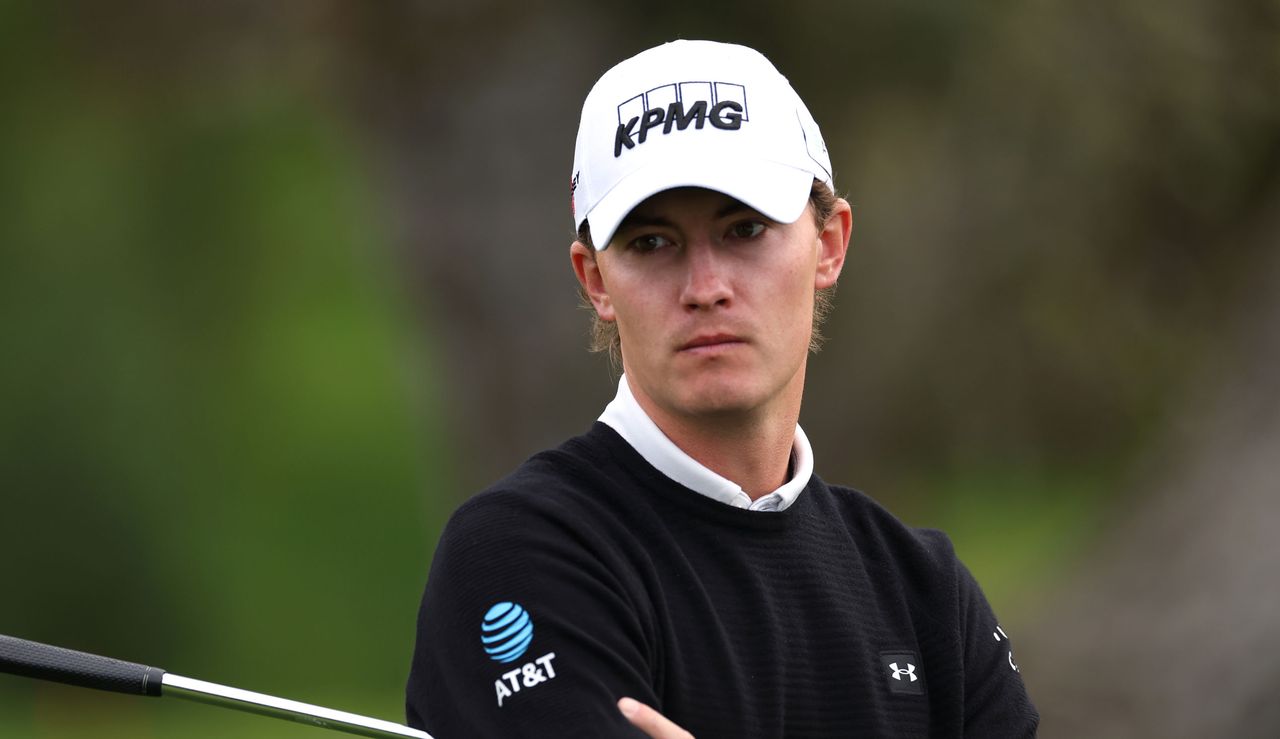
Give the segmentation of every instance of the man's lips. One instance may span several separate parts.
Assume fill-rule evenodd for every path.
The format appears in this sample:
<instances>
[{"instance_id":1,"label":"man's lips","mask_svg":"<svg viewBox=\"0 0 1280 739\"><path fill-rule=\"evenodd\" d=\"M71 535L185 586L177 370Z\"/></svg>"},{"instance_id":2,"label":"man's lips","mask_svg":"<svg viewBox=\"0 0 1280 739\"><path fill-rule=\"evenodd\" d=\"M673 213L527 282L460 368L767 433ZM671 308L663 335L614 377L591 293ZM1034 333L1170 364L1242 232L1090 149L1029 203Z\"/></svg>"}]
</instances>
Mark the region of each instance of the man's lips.
<instances>
[{"instance_id":1,"label":"man's lips","mask_svg":"<svg viewBox=\"0 0 1280 739\"><path fill-rule=\"evenodd\" d=\"M737 344L745 343L743 339L735 335L724 333L698 335L678 348L682 351L701 350L706 351Z\"/></svg>"}]
</instances>

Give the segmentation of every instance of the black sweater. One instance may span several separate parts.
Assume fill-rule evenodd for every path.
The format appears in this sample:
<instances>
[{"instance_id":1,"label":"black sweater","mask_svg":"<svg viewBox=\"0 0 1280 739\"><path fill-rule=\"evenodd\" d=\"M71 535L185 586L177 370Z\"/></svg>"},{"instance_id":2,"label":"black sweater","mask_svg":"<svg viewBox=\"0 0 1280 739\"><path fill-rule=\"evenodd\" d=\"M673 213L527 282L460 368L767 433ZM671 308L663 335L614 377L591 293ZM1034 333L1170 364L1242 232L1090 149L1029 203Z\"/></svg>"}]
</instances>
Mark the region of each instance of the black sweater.
<instances>
[{"instance_id":1,"label":"black sweater","mask_svg":"<svg viewBox=\"0 0 1280 739\"><path fill-rule=\"evenodd\" d=\"M589 432L528 460L513 474L467 502L450 519L436 551L419 616L416 646L407 691L407 721L441 739L464 737L642 737L615 708L617 699L627 695L648 703L698 737L1031 737L1038 723L1005 636L975 581L940 532L908 528L864 494L812 478L796 501L783 512L745 511L708 499L662 476L608 426L597 422Z\"/></svg>"}]
</instances>

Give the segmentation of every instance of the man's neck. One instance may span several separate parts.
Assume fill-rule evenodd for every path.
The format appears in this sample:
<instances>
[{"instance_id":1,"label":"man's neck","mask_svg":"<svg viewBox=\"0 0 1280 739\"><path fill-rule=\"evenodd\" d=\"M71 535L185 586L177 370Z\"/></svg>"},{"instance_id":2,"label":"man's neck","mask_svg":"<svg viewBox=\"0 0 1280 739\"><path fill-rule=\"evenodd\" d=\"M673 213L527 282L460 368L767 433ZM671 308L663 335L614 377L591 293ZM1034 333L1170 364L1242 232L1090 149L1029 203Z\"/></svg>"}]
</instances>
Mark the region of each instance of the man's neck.
<instances>
[{"instance_id":1,"label":"man's neck","mask_svg":"<svg viewBox=\"0 0 1280 739\"><path fill-rule=\"evenodd\" d=\"M654 423L676 446L705 467L740 486L753 501L772 492L786 482L799 414L803 376L794 385L762 407L739 413L703 414L693 417L669 412L654 402L642 388L632 383L630 388L635 400Z\"/></svg>"}]
</instances>

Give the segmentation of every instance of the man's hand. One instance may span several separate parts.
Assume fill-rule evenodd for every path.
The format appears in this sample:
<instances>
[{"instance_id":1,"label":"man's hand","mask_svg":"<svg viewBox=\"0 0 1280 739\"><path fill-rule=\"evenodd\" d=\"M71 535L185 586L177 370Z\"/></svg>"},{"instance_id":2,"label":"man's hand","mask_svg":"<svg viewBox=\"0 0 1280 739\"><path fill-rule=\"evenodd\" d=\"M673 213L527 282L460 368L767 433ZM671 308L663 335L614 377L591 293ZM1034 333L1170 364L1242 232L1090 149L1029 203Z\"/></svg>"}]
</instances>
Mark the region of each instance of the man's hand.
<instances>
[{"instance_id":1,"label":"man's hand","mask_svg":"<svg viewBox=\"0 0 1280 739\"><path fill-rule=\"evenodd\" d=\"M694 739L693 735L675 724L651 707L633 699L624 697L618 703L618 707L625 717L634 725L643 731L652 739Z\"/></svg>"}]
</instances>

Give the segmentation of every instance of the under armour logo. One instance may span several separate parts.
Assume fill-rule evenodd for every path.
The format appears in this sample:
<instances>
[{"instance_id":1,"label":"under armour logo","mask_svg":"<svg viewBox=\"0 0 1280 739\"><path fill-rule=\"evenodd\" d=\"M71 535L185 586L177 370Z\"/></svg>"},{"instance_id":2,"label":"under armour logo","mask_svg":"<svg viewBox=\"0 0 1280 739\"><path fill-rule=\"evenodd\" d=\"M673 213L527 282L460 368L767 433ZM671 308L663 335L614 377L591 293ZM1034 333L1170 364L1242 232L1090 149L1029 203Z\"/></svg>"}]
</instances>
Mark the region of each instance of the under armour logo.
<instances>
[{"instance_id":1,"label":"under armour logo","mask_svg":"<svg viewBox=\"0 0 1280 739\"><path fill-rule=\"evenodd\" d=\"M892 671L892 675L893 679L901 681L905 674L911 682L915 682L918 678L915 674L915 665L908 663L906 669L899 669L898 665L895 661L894 663L890 663L889 667Z\"/></svg>"},{"instance_id":2,"label":"under armour logo","mask_svg":"<svg viewBox=\"0 0 1280 739\"><path fill-rule=\"evenodd\" d=\"M880 652L881 667L885 670L887 685L891 693L914 695L923 695L925 691L926 676L924 668L918 654L911 651Z\"/></svg>"}]
</instances>

